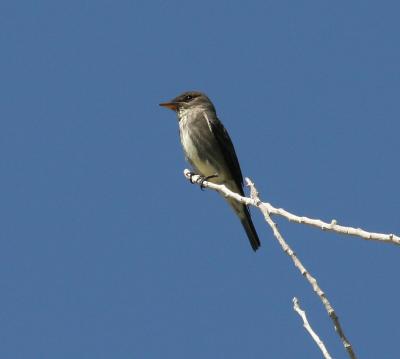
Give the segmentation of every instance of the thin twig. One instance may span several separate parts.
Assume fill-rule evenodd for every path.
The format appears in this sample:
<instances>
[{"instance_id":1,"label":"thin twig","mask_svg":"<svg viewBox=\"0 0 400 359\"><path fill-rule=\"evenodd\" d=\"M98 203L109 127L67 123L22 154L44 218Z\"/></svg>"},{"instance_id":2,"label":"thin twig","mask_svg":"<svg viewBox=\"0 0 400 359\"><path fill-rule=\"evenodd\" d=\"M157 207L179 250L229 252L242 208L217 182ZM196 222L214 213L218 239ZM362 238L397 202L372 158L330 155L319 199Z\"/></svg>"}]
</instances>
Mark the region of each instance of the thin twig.
<instances>
[{"instance_id":1,"label":"thin twig","mask_svg":"<svg viewBox=\"0 0 400 359\"><path fill-rule=\"evenodd\" d=\"M302 319L304 328L305 328L315 342L321 351L325 359L332 359L332 358L325 346L325 345L319 337L312 328L308 321L305 311L300 308L300 305L298 300L295 296L293 299L293 307L294 311L296 311Z\"/></svg>"},{"instance_id":2,"label":"thin twig","mask_svg":"<svg viewBox=\"0 0 400 359\"><path fill-rule=\"evenodd\" d=\"M385 234L372 232L368 232L360 228L356 228L338 225L336 220L333 220L329 223L323 221L318 219L314 219L302 216L298 216L287 211L281 208L276 208L267 202L262 202L258 203L252 199L247 197L243 197L236 193L231 191L225 186L216 184L206 181L203 182L203 187L215 190L227 197L233 198L242 203L260 208L260 206L264 207L270 215L278 215L283 217L294 223L307 225L318 228L324 231L330 231L347 235L356 236L366 240L381 241L379 242L390 243L400 245L400 237L394 234ZM193 175L191 180L195 183L201 179L201 177L197 175ZM190 171L186 169L183 173L187 179L190 179Z\"/></svg>"}]
</instances>

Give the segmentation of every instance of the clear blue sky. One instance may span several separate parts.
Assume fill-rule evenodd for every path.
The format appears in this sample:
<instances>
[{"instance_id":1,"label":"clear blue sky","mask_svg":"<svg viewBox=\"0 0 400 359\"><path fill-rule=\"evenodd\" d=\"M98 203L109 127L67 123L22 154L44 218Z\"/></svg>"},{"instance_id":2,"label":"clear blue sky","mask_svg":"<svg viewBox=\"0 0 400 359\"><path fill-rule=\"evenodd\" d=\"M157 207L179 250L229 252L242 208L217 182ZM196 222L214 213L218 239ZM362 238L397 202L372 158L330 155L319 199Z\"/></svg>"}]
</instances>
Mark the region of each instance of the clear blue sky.
<instances>
[{"instance_id":1,"label":"clear blue sky","mask_svg":"<svg viewBox=\"0 0 400 359\"><path fill-rule=\"evenodd\" d=\"M184 161L174 114L157 105L190 88L205 91L215 103L219 115L232 136L244 173L255 181L263 199L294 212L376 231L400 233L399 167L400 91L399 3L394 1L301 1L77 1L3 1L0 5L1 58L0 109L1 190L0 213L0 357L4 359L137 358L321 358L291 307L292 296L298 296L316 330L337 359L346 355L320 302L274 240L258 212L252 212L263 246L254 254L240 225L224 201L215 193L192 186L183 177ZM397 358L399 337L399 248L318 231L278 220L283 234L328 295L359 358Z\"/></svg>"}]
</instances>

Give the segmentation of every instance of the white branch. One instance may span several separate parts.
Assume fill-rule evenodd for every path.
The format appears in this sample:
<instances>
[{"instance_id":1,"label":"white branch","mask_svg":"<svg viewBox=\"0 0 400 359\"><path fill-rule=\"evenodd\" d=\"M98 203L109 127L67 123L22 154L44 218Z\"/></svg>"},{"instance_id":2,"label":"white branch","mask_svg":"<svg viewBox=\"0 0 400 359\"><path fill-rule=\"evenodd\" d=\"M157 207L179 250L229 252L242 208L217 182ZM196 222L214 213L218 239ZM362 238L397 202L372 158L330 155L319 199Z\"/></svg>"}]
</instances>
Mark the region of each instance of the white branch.
<instances>
[{"instance_id":1,"label":"white branch","mask_svg":"<svg viewBox=\"0 0 400 359\"><path fill-rule=\"evenodd\" d=\"M321 351L325 359L332 359L331 355L330 355L325 346L325 345L314 331L308 321L305 311L301 309L299 303L298 299L295 297L293 299L293 308L299 315L302 318L303 322L303 326L307 331L315 342Z\"/></svg>"},{"instance_id":2,"label":"white branch","mask_svg":"<svg viewBox=\"0 0 400 359\"><path fill-rule=\"evenodd\" d=\"M335 219L328 223L321 220L310 218L293 214L281 208L275 208L270 203L258 201L258 202L251 198L243 197L236 193L231 191L225 186L216 184L206 181L203 182L203 187L215 190L227 197L233 198L240 202L257 207L262 211L265 210L271 215L279 215L287 219L292 222L299 224L304 224L318 228L324 231L330 231L342 234L360 237L366 240L371 240L378 241L400 245L400 237L394 234L385 234L372 232L368 232L360 228L356 228L339 225ZM197 175L193 175L191 181L197 184L201 177ZM186 178L190 179L191 175L190 171L186 169L184 172Z\"/></svg>"},{"instance_id":3,"label":"white branch","mask_svg":"<svg viewBox=\"0 0 400 359\"><path fill-rule=\"evenodd\" d=\"M273 231L274 235L277 239L283 250L292 260L294 264L311 285L314 292L318 295L334 325L335 330L338 334L348 354L351 359L356 359L356 357L351 344L345 335L342 329L338 318L333 308L325 294L319 286L316 280L304 266L295 253L286 242L279 231L277 225L273 221L270 215L269 208L260 199L257 191L253 183L246 177L247 184L251 189L251 198L243 197L231 191L224 186L205 181L202 183L203 187L214 189L225 195L235 199L242 203L255 206L259 208L263 214L266 221ZM203 179L200 176L191 174L189 170L185 170L184 174L193 184Z\"/></svg>"},{"instance_id":4,"label":"white branch","mask_svg":"<svg viewBox=\"0 0 400 359\"><path fill-rule=\"evenodd\" d=\"M296 267L311 285L313 290L320 299L333 323L334 327L340 338L348 354L351 359L356 359L356 357L351 344L345 335L342 329L337 316L327 297L318 284L317 281L304 266L297 256L284 239L278 229L277 225L272 220L266 207L263 207L256 189L253 183L246 177L247 184L251 189L251 197L259 203L259 207L263 214L266 221L272 229L274 234L285 253L291 258Z\"/></svg>"}]
</instances>

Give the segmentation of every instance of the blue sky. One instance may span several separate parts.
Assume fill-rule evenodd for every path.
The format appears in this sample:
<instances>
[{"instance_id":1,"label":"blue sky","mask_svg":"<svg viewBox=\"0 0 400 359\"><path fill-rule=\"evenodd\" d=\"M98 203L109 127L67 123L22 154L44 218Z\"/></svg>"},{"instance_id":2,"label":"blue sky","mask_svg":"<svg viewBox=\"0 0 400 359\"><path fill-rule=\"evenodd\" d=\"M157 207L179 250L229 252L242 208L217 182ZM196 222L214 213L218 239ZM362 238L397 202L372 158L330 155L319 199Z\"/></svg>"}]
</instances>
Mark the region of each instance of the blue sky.
<instances>
[{"instance_id":1,"label":"blue sky","mask_svg":"<svg viewBox=\"0 0 400 359\"><path fill-rule=\"evenodd\" d=\"M334 357L346 357L322 305L277 244L257 211L252 214L263 245L254 255L239 222L218 194L191 186L183 177L184 161L174 114L157 105L190 88L205 91L215 103L219 116L231 134L244 174L254 179L263 199L293 212L376 231L400 233L399 166L399 92L400 88L399 5L396 1L256 1L244 2L218 1L187 2L171 1L3 1L0 5L1 50L0 121L1 216L0 239L0 358L39 358L318 358L322 357L305 332L290 302L297 295L311 322ZM328 295L359 358L398 358L399 320L398 247L322 232L276 219L285 237Z\"/></svg>"}]
</instances>

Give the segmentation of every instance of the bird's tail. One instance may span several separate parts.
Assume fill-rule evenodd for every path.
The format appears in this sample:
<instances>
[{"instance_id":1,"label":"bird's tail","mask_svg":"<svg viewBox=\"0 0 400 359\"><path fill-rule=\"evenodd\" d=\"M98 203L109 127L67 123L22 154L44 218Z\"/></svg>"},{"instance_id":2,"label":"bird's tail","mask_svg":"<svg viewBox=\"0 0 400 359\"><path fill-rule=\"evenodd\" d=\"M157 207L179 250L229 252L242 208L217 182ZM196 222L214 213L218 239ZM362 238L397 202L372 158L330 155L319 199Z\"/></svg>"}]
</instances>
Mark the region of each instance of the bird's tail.
<instances>
[{"instance_id":1,"label":"bird's tail","mask_svg":"<svg viewBox=\"0 0 400 359\"><path fill-rule=\"evenodd\" d=\"M239 218L246 233L250 242L252 248L255 252L259 248L261 244L257 233L253 223L251 217L249 210L247 206L234 200L228 199L228 202L232 208Z\"/></svg>"},{"instance_id":2,"label":"bird's tail","mask_svg":"<svg viewBox=\"0 0 400 359\"><path fill-rule=\"evenodd\" d=\"M226 198L227 201L236 214L238 216L251 244L252 249L255 251L259 248L261 244L257 233L251 218L250 212L247 206L235 200L228 198ZM233 191L238 193L244 197L244 194L242 188L238 186L235 182L229 182L224 184Z\"/></svg>"},{"instance_id":3,"label":"bird's tail","mask_svg":"<svg viewBox=\"0 0 400 359\"><path fill-rule=\"evenodd\" d=\"M252 249L255 251L259 248L261 244L257 233L253 223L251 217L248 207L243 205L243 209L240 214L239 212L238 214L240 218L242 224L250 242Z\"/></svg>"}]
</instances>

